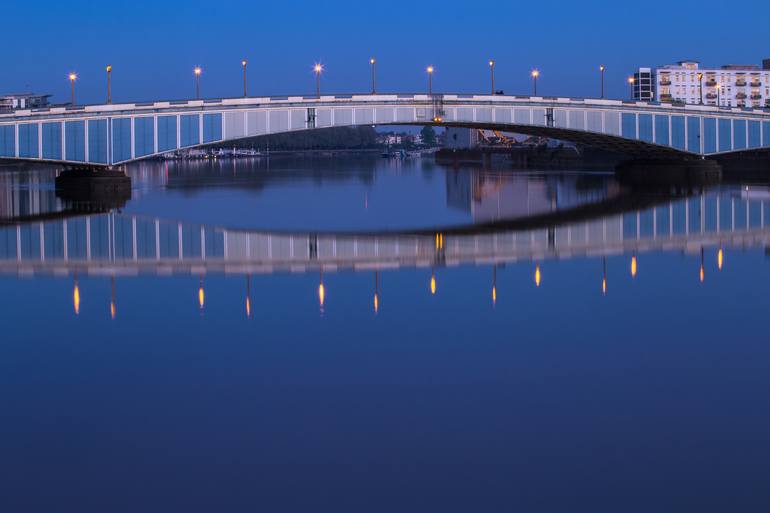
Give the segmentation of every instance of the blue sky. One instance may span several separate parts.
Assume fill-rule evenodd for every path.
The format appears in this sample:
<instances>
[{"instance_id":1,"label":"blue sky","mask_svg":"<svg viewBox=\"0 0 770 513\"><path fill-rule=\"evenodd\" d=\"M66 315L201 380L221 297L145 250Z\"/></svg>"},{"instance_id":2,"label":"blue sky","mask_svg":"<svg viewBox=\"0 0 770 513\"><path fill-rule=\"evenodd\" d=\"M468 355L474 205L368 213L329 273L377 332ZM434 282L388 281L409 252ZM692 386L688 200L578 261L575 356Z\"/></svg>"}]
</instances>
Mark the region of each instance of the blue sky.
<instances>
[{"instance_id":1,"label":"blue sky","mask_svg":"<svg viewBox=\"0 0 770 513\"><path fill-rule=\"evenodd\" d=\"M105 96L104 65L113 64L113 95L116 101L190 97L194 95L193 66L203 66L202 95L209 97L241 95L241 59L249 59L249 86L251 94L300 94L314 91L313 62L322 61L326 67L321 89L331 92L355 92L369 89L369 56L378 58L378 86L381 91L421 91L426 89L425 65L435 65L434 90L446 92L473 92L489 90L488 58L496 59L496 87L510 93L530 93L529 71L535 67L542 70L537 92L547 95L598 96L598 65L607 65L606 85L608 97L625 97L628 93L626 78L636 66L661 64L691 58L713 65L735 62L757 64L770 55L767 33L770 2L751 1L739 19L725 19L724 4L709 0L676 2L663 13L651 2L648 9L628 9L633 4L592 0L577 2L461 2L456 0L412 2L294 1L272 2L221 0L217 2L180 1L91 2L84 0L61 2L43 0L30 10L32 20L4 24L4 71L0 77L0 92L28 90L53 93L55 101L68 101L67 73L74 70L80 76L77 85L79 102L100 102Z\"/></svg>"}]
</instances>

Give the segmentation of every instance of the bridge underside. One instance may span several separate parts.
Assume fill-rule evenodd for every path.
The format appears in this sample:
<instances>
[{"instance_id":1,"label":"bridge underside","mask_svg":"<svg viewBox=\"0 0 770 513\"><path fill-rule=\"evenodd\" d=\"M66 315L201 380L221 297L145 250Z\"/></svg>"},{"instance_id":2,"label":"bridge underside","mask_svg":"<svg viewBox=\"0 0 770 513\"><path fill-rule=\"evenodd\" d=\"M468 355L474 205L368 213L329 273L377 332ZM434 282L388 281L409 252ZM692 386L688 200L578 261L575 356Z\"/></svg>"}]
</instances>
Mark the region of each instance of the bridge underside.
<instances>
[{"instance_id":1,"label":"bridge underside","mask_svg":"<svg viewBox=\"0 0 770 513\"><path fill-rule=\"evenodd\" d=\"M464 128L502 131L563 141L595 148L640 159L672 159L715 158L719 159L736 157L757 158L770 158L770 149L764 148L745 149L702 156L691 152L649 142L594 132L543 126L491 123L442 122L398 123L369 123L358 125L344 125L348 127L363 126L402 126L407 125ZM115 165L121 165L155 157L169 152L225 145L236 141L257 140L268 136L330 129L342 127L335 126L282 131L245 137L236 137L187 146L177 149L153 153L122 161ZM44 163L82 168L102 169L112 167L104 163L18 157L0 157L0 161L26 162Z\"/></svg>"},{"instance_id":2,"label":"bridge underside","mask_svg":"<svg viewBox=\"0 0 770 513\"><path fill-rule=\"evenodd\" d=\"M698 155L677 149L636 140L598 133L549 127L544 127L521 125L495 124L441 123L433 126L442 126L481 129L502 131L559 140L592 147L637 158L700 158Z\"/></svg>"}]
</instances>

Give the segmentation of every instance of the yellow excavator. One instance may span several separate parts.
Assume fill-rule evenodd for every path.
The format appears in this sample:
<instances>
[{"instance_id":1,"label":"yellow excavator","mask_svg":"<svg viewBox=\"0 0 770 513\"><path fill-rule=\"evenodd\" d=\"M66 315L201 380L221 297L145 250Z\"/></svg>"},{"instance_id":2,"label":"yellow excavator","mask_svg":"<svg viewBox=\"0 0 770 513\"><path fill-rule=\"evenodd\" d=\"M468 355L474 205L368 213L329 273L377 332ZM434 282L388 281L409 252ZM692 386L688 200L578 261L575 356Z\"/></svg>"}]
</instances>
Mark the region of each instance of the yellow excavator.
<instances>
[{"instance_id":1,"label":"yellow excavator","mask_svg":"<svg viewBox=\"0 0 770 513\"><path fill-rule=\"evenodd\" d=\"M507 137L501 132L497 130L491 130L497 138L499 143L505 145L509 146L516 143L515 139ZM483 141L488 144L493 144L493 141L489 140L492 139L486 135L487 130L479 129L478 132L479 141Z\"/></svg>"}]
</instances>

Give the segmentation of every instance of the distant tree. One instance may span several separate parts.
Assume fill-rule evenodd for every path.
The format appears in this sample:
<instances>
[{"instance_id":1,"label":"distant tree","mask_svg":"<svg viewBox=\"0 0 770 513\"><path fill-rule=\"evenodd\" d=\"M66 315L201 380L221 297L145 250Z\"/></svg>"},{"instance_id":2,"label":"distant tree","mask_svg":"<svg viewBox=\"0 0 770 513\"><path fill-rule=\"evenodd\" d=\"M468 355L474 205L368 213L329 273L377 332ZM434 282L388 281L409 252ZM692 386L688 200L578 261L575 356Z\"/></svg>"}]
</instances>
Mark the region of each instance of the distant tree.
<instances>
[{"instance_id":1,"label":"distant tree","mask_svg":"<svg viewBox=\"0 0 770 513\"><path fill-rule=\"evenodd\" d=\"M436 135L435 131L431 125L427 125L422 128L421 133L423 144L426 146L434 146L436 143Z\"/></svg>"},{"instance_id":2,"label":"distant tree","mask_svg":"<svg viewBox=\"0 0 770 513\"><path fill-rule=\"evenodd\" d=\"M358 127L339 127L300 131L266 136L262 136L233 143L232 146L243 147L269 148L273 150L297 150L320 149L370 149L378 147L376 131L370 126L360 126Z\"/></svg>"}]
</instances>

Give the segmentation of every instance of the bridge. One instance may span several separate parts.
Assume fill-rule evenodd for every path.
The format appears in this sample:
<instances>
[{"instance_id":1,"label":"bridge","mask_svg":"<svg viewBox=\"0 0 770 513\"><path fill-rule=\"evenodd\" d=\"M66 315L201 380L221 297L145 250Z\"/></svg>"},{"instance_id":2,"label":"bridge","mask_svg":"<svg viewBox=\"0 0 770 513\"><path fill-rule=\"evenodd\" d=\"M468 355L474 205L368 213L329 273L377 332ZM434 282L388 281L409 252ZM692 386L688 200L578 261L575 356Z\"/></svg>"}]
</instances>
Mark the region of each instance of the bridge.
<instances>
[{"instance_id":1,"label":"bridge","mask_svg":"<svg viewBox=\"0 0 770 513\"><path fill-rule=\"evenodd\" d=\"M28 276L36 274L114 276L226 273L231 274L260 274L278 272L329 272L337 270L384 270L413 267L424 268L463 265L492 265L626 254L638 255L650 251L676 251L695 254L704 248L770 247L770 194L763 190L736 188L681 198L664 199L639 208L614 200L555 213L550 217L538 214L531 220L430 230L383 233L298 233L234 230L145 217L109 213L35 222L12 222L0 227L0 273Z\"/></svg>"},{"instance_id":2,"label":"bridge","mask_svg":"<svg viewBox=\"0 0 770 513\"><path fill-rule=\"evenodd\" d=\"M331 127L407 124L485 128L553 138L597 147L637 157L708 157L770 148L770 109L730 108L700 105L682 105L599 99L461 94L353 94L349 95L262 97L173 101L56 107L17 111L0 115L0 159L15 159L103 167L119 165L173 151L209 145L220 145L257 136Z\"/></svg>"}]
</instances>

